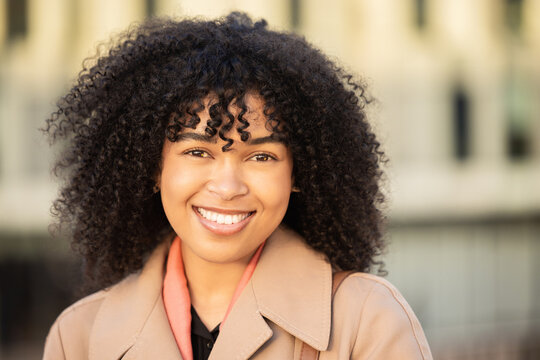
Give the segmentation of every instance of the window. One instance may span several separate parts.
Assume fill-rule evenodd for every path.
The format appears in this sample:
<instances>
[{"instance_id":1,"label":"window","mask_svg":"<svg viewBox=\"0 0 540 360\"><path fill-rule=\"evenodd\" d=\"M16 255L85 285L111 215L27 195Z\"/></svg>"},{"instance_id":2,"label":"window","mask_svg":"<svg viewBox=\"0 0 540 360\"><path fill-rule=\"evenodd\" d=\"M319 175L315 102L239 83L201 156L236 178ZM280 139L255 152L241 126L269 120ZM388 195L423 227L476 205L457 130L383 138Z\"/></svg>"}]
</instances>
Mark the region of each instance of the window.
<instances>
[{"instance_id":1,"label":"window","mask_svg":"<svg viewBox=\"0 0 540 360\"><path fill-rule=\"evenodd\" d=\"M464 160L470 156L470 130L469 107L469 100L464 88L460 85L456 85L453 91L452 96L453 119L454 141L454 156L459 160Z\"/></svg>"},{"instance_id":2,"label":"window","mask_svg":"<svg viewBox=\"0 0 540 360\"><path fill-rule=\"evenodd\" d=\"M292 29L298 29L300 25L300 16L301 0L290 0L290 13L291 25Z\"/></svg>"},{"instance_id":3,"label":"window","mask_svg":"<svg viewBox=\"0 0 540 360\"><path fill-rule=\"evenodd\" d=\"M9 42L11 42L20 38L26 36L28 28L27 5L27 0L7 0L6 7L7 19L7 38Z\"/></svg>"},{"instance_id":4,"label":"window","mask_svg":"<svg viewBox=\"0 0 540 360\"><path fill-rule=\"evenodd\" d=\"M419 30L423 30L425 28L426 24L426 11L427 3L426 5L427 0L413 0L414 2L414 8L415 14L414 12L415 23L417 27Z\"/></svg>"},{"instance_id":5,"label":"window","mask_svg":"<svg viewBox=\"0 0 540 360\"><path fill-rule=\"evenodd\" d=\"M510 30L514 33L519 33L521 26L522 22L523 6L523 0L504 0L505 4L504 11L505 20L506 24Z\"/></svg>"},{"instance_id":6,"label":"window","mask_svg":"<svg viewBox=\"0 0 540 360\"><path fill-rule=\"evenodd\" d=\"M146 17L151 17L155 15L156 13L156 0L145 0L145 7Z\"/></svg>"},{"instance_id":7,"label":"window","mask_svg":"<svg viewBox=\"0 0 540 360\"><path fill-rule=\"evenodd\" d=\"M506 88L506 102L507 134L506 139L507 145L507 154L510 159L517 160L530 156L531 152L531 118L530 107L533 101L530 90L527 83L525 73L520 76L514 71L508 78Z\"/></svg>"},{"instance_id":8,"label":"window","mask_svg":"<svg viewBox=\"0 0 540 360\"><path fill-rule=\"evenodd\" d=\"M508 154L511 160L517 160L525 158L530 154L530 142L527 133L523 127L519 126L519 122L514 119L511 119L508 130L507 143Z\"/></svg>"}]
</instances>

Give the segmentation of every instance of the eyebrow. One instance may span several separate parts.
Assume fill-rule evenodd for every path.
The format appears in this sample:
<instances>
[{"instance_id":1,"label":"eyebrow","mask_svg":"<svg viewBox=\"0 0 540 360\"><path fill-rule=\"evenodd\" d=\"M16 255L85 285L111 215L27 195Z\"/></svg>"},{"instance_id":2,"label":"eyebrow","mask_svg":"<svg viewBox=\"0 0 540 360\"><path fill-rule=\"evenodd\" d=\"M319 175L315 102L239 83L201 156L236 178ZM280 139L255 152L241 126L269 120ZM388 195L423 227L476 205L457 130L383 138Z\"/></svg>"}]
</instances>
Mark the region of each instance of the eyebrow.
<instances>
[{"instance_id":1,"label":"eyebrow","mask_svg":"<svg viewBox=\"0 0 540 360\"><path fill-rule=\"evenodd\" d=\"M270 136L263 137L251 139L250 138L247 142L248 145L257 145L269 143L275 143L282 144L285 142L284 141L274 137L275 136L270 135Z\"/></svg>"},{"instance_id":2,"label":"eyebrow","mask_svg":"<svg viewBox=\"0 0 540 360\"><path fill-rule=\"evenodd\" d=\"M217 137L211 137L207 135L196 133L181 133L177 135L176 142L178 142L188 140L192 140L215 144L217 143Z\"/></svg>"},{"instance_id":3,"label":"eyebrow","mask_svg":"<svg viewBox=\"0 0 540 360\"><path fill-rule=\"evenodd\" d=\"M199 141L207 143L216 144L219 137L215 136L211 137L205 134L193 133L182 133L178 134L176 141L177 142L188 140L192 140ZM274 143L283 144L283 141L271 135L268 136L250 139L244 143L250 145L257 145L270 143Z\"/></svg>"}]
</instances>

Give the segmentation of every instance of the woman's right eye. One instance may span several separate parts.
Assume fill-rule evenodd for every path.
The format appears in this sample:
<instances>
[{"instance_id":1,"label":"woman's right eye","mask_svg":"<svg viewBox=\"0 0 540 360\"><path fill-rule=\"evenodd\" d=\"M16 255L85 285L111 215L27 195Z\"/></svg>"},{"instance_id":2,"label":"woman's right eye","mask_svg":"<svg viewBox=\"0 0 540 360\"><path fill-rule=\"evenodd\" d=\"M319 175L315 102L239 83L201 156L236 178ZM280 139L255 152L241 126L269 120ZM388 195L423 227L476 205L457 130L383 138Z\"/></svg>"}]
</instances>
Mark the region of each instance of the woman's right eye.
<instances>
[{"instance_id":1,"label":"woman's right eye","mask_svg":"<svg viewBox=\"0 0 540 360\"><path fill-rule=\"evenodd\" d=\"M184 152L184 154L189 155L195 157L205 158L209 158L211 157L209 153L203 150L195 149L194 149Z\"/></svg>"}]
</instances>

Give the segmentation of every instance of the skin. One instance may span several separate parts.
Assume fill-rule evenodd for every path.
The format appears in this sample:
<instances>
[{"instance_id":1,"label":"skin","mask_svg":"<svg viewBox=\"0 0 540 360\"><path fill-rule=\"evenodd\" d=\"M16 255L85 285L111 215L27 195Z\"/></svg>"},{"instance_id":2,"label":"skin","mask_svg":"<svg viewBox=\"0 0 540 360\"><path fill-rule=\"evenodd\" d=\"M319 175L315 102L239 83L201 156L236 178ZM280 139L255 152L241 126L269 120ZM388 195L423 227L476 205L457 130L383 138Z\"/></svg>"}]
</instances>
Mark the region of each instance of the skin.
<instances>
[{"instance_id":1,"label":"skin","mask_svg":"<svg viewBox=\"0 0 540 360\"><path fill-rule=\"evenodd\" d=\"M230 151L222 152L222 146L226 144L217 137L207 138L204 131L209 115L207 110L212 102L211 96L204 100L205 110L198 113L201 121L194 130L188 129L183 131L177 142L166 141L163 149L161 173L158 180L164 209L171 226L182 241L182 255L192 303L201 319L208 329L212 329L221 322L244 270L254 252L280 224L286 212L292 187L292 157L288 148L282 143L269 138L271 133L265 126L266 119L263 113L263 101L255 95L248 94L244 100L249 111L243 116L251 124L247 130L252 134L247 142L242 142L236 130L237 122L227 136L235 141ZM222 220L236 221L236 224L220 224L212 219L212 212L223 215ZM228 109L235 117L239 112L239 108L233 104Z\"/></svg>"}]
</instances>

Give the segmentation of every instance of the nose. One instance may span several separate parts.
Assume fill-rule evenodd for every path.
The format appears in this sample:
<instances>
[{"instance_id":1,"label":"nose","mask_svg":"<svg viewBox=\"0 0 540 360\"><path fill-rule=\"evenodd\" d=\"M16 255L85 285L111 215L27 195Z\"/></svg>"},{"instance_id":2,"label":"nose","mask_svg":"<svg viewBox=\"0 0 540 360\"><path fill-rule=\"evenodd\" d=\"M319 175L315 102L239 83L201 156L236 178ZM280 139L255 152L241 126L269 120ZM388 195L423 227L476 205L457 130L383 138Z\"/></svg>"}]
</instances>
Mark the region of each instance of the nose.
<instances>
[{"instance_id":1,"label":"nose","mask_svg":"<svg viewBox=\"0 0 540 360\"><path fill-rule=\"evenodd\" d=\"M207 185L208 190L212 193L217 195L223 200L228 201L248 193L248 187L243 177L243 173L239 166L235 165L234 161L216 161L214 170L213 169L211 178Z\"/></svg>"}]
</instances>

